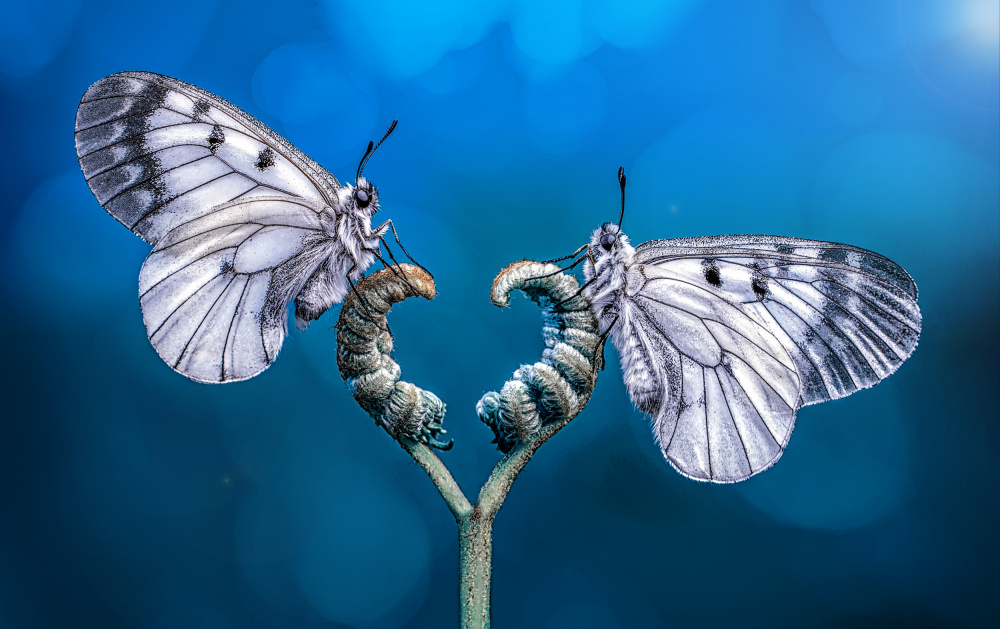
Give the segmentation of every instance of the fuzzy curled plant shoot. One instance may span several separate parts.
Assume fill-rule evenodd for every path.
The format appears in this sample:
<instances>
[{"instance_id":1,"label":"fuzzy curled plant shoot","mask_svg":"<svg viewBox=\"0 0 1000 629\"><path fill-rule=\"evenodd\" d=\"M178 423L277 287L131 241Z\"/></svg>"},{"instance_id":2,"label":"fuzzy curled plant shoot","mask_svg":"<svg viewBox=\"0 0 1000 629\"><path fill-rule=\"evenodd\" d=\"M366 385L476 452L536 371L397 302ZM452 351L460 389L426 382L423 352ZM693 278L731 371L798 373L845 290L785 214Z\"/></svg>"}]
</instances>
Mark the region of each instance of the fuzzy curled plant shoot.
<instances>
[{"instance_id":1,"label":"fuzzy curled plant shoot","mask_svg":"<svg viewBox=\"0 0 1000 629\"><path fill-rule=\"evenodd\" d=\"M603 341L589 303L575 278L551 264L523 261L508 266L496 277L491 290L491 301L500 308L509 305L511 292L520 290L541 307L545 348L540 361L520 366L498 392L487 392L476 406L479 418L495 432L498 449L504 454L472 504L434 450L449 449L453 443L443 441L445 405L436 395L401 379L401 368L390 356L394 342L385 317L393 305L409 297L434 298L435 288L431 275L417 266L401 264L385 268L361 280L345 301L339 317L337 358L340 372L359 405L426 471L456 519L459 535L461 628L466 629L489 627L493 521L515 480L538 448L565 426L583 409L590 397L603 363L602 353Z\"/></svg>"}]
</instances>

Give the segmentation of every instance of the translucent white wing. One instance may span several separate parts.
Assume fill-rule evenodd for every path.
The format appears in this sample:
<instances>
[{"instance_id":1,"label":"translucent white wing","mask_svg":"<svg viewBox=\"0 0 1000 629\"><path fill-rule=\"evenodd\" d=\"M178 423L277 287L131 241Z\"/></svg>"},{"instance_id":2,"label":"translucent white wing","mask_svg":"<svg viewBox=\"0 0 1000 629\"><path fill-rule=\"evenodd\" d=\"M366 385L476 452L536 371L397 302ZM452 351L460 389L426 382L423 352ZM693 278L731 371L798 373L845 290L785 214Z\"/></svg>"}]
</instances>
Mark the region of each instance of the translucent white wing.
<instances>
[{"instance_id":1,"label":"translucent white wing","mask_svg":"<svg viewBox=\"0 0 1000 629\"><path fill-rule=\"evenodd\" d=\"M620 354L637 352L647 364L626 370L625 381L634 400L650 400L642 410L653 413L653 433L668 460L683 474L702 481L735 482L767 468L776 461L790 438L799 397L800 383L794 363L778 339L743 308L710 291L652 267L634 267L630 272L626 316L615 342Z\"/></svg>"},{"instance_id":2,"label":"translucent white wing","mask_svg":"<svg viewBox=\"0 0 1000 629\"><path fill-rule=\"evenodd\" d=\"M921 324L916 285L903 268L879 254L848 245L776 236L722 236L650 241L636 248L635 262L681 275L691 282L711 290L730 301L741 303L777 335L794 359L803 382L802 405L843 397L857 390L870 387L894 372L917 345Z\"/></svg>"},{"instance_id":3,"label":"translucent white wing","mask_svg":"<svg viewBox=\"0 0 1000 629\"><path fill-rule=\"evenodd\" d=\"M176 79L147 72L125 72L104 78L90 87L82 98L76 117L76 147L83 172L96 198L109 213L142 238L154 244L179 223L193 219L216 206L240 198L283 194L332 206L339 184L333 176L273 131L223 98Z\"/></svg>"},{"instance_id":4,"label":"translucent white wing","mask_svg":"<svg viewBox=\"0 0 1000 629\"><path fill-rule=\"evenodd\" d=\"M772 465L782 453L794 425L795 411L803 405L838 398L871 386L891 374L911 354L918 341L921 321L915 284L902 268L880 255L847 245L771 236L726 236L653 241L637 246L629 277L628 303L639 313L634 327L657 343L673 346L676 356L667 351L654 414L654 430L667 458L684 474L696 479L729 482L739 481Z\"/></svg>"},{"instance_id":5,"label":"translucent white wing","mask_svg":"<svg viewBox=\"0 0 1000 629\"><path fill-rule=\"evenodd\" d=\"M247 379L264 370L275 359L286 333L286 306L335 248L324 222L336 220L321 205L285 196L240 200L213 208L196 219L177 226L160 239L140 272L140 302L149 339L162 359L174 369L199 382L221 382Z\"/></svg>"}]
</instances>

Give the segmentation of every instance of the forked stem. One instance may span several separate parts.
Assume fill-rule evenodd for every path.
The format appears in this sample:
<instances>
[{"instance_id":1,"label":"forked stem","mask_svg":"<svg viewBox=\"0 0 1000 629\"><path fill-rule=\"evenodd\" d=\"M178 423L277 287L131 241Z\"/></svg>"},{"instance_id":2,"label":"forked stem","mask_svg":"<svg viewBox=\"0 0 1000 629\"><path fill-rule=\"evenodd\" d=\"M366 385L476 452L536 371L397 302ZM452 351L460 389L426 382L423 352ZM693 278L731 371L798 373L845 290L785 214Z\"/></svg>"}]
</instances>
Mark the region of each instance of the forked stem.
<instances>
[{"instance_id":1,"label":"forked stem","mask_svg":"<svg viewBox=\"0 0 1000 629\"><path fill-rule=\"evenodd\" d=\"M400 379L400 369L389 356L393 343L384 317L393 304L415 294L430 299L435 293L432 278L425 272L409 265L397 265L404 275L387 268L363 279L345 301L338 325L338 367L359 403L427 473L455 518L458 527L460 570L460 625L462 629L485 629L491 626L490 609L493 522L516 479L539 447L567 424L582 409L590 395L601 358L598 344L591 339L597 323L589 312L589 304L582 303L569 312L560 306L577 292L576 281L549 271L554 267L525 261L506 268L493 284L492 298L497 305L506 305L510 290L522 289L543 307L543 320L550 332L546 339L548 356L534 366L523 366L514 375L519 384L511 389L534 391L514 409L511 394L488 393L478 407L480 418L494 428L502 448L510 451L499 461L479 492L477 503L472 505L447 468L430 446L445 447L438 437L443 434L444 405L435 395ZM564 369L573 382L564 382L558 404L537 405L530 399L552 394L545 383L533 381L526 374L544 371L551 380L554 369ZM530 430L517 422L527 418ZM587 353L580 355L573 343Z\"/></svg>"}]
</instances>

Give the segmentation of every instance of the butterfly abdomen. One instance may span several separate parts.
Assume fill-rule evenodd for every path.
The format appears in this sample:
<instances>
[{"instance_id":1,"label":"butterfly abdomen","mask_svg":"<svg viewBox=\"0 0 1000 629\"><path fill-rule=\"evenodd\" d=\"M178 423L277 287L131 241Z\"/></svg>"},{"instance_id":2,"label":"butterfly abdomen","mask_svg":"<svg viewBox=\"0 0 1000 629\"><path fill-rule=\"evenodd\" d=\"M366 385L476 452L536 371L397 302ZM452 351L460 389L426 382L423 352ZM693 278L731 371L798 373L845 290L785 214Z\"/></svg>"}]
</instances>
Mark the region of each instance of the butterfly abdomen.
<instances>
[{"instance_id":1,"label":"butterfly abdomen","mask_svg":"<svg viewBox=\"0 0 1000 629\"><path fill-rule=\"evenodd\" d=\"M619 354L623 375L623 380L632 402L643 413L654 414L669 401L674 392L664 395L669 370L677 370L679 363L679 353L675 347L656 336L646 334L643 330L643 323L638 319L645 316L628 300L623 300L619 307L618 321L611 333L611 340Z\"/></svg>"},{"instance_id":2,"label":"butterfly abdomen","mask_svg":"<svg viewBox=\"0 0 1000 629\"><path fill-rule=\"evenodd\" d=\"M296 327L301 331L307 329L310 322L319 318L334 304L341 302L349 289L346 273L342 272L338 274L337 269L331 270L331 258L327 258L324 262L320 264L306 282L295 298L295 315Z\"/></svg>"}]
</instances>

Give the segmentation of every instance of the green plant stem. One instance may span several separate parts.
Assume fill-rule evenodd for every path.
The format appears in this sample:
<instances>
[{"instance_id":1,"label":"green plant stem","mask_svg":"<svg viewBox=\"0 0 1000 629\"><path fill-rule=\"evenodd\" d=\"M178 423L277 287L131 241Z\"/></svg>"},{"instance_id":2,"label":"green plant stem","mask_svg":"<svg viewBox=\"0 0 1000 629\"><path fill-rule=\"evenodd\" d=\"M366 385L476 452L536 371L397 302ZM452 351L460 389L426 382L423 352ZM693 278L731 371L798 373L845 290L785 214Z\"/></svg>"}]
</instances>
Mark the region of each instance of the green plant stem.
<instances>
[{"instance_id":1,"label":"green plant stem","mask_svg":"<svg viewBox=\"0 0 1000 629\"><path fill-rule=\"evenodd\" d=\"M399 443L427 473L450 509L458 524L460 571L460 616L462 629L487 629L491 626L490 604L492 554L492 532L493 520L504 502L514 482L538 448L571 420L568 419L545 426L530 441L518 443L496 466L480 492L478 503L472 506L445 465L427 445L411 439L401 438Z\"/></svg>"},{"instance_id":2,"label":"green plant stem","mask_svg":"<svg viewBox=\"0 0 1000 629\"><path fill-rule=\"evenodd\" d=\"M497 465L486 482L481 489L477 506L483 510L484 516L492 520L501 507L515 480L530 460L537 449L568 423L571 419L566 419L544 426L536 435L527 441L517 443L514 447Z\"/></svg>"},{"instance_id":3,"label":"green plant stem","mask_svg":"<svg viewBox=\"0 0 1000 629\"><path fill-rule=\"evenodd\" d=\"M472 514L473 507L460 488L448 469L429 446L419 441L405 437L400 437L396 440L426 472L445 501L447 505L458 522Z\"/></svg>"},{"instance_id":4,"label":"green plant stem","mask_svg":"<svg viewBox=\"0 0 1000 629\"><path fill-rule=\"evenodd\" d=\"M490 606L492 543L492 532L493 516L487 517L477 504L468 516L458 521L459 537L460 580L459 588L461 629L488 629L491 625Z\"/></svg>"}]
</instances>

